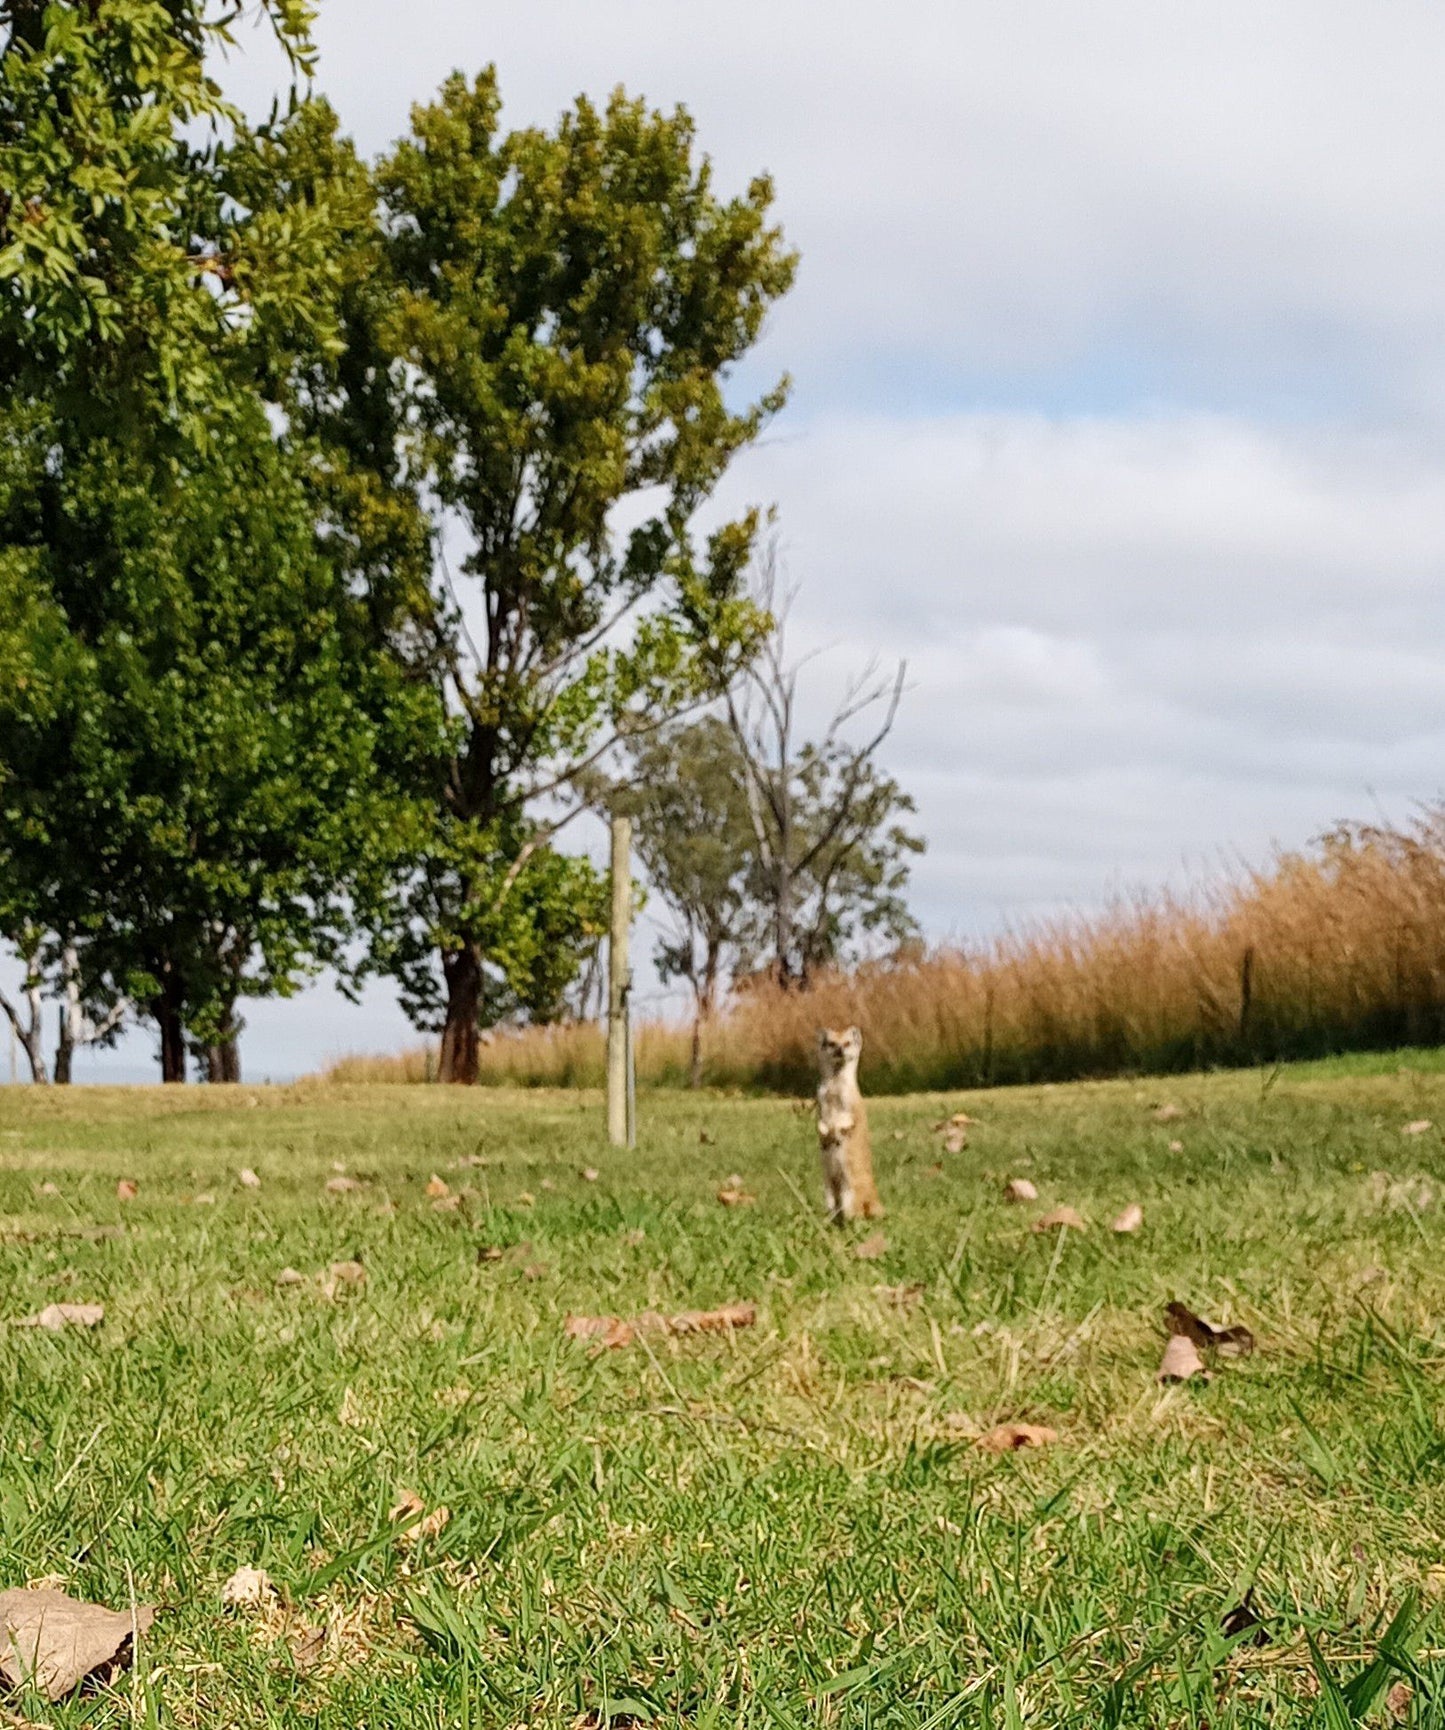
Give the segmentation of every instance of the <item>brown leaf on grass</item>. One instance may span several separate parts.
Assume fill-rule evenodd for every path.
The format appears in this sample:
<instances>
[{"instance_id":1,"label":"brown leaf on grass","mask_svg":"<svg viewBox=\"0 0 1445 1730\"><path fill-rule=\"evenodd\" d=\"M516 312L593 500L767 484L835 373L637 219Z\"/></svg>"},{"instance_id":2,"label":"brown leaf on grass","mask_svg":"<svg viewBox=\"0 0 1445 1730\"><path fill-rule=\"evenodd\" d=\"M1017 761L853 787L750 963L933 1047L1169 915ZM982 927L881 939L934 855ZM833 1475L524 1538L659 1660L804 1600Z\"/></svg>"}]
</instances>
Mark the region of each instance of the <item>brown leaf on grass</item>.
<instances>
[{"instance_id":1,"label":"brown leaf on grass","mask_svg":"<svg viewBox=\"0 0 1445 1730\"><path fill-rule=\"evenodd\" d=\"M331 1263L327 1275L340 1284L363 1284L367 1277L367 1273L363 1264L355 1260L344 1260Z\"/></svg>"},{"instance_id":2,"label":"brown leaf on grass","mask_svg":"<svg viewBox=\"0 0 1445 1730\"><path fill-rule=\"evenodd\" d=\"M565 1333L568 1338L598 1340L604 1349L617 1349L630 1344L634 1337L634 1330L631 1324L617 1316L591 1316L569 1315L565 1323Z\"/></svg>"},{"instance_id":3,"label":"brown leaf on grass","mask_svg":"<svg viewBox=\"0 0 1445 1730\"><path fill-rule=\"evenodd\" d=\"M1204 1372L1204 1363L1193 1340L1185 1334L1173 1334L1169 1339L1156 1378L1160 1383L1182 1382Z\"/></svg>"},{"instance_id":4,"label":"brown leaf on grass","mask_svg":"<svg viewBox=\"0 0 1445 1730\"><path fill-rule=\"evenodd\" d=\"M0 1676L13 1689L30 1684L54 1703L72 1693L90 1676L106 1679L132 1659L134 1638L150 1629L156 1611L150 1606L136 1606L133 1612L116 1612L71 1598L62 1591L49 1588L24 1588L0 1592Z\"/></svg>"},{"instance_id":5,"label":"brown leaf on grass","mask_svg":"<svg viewBox=\"0 0 1445 1730\"><path fill-rule=\"evenodd\" d=\"M478 1264L498 1262L502 1260L505 1253L501 1246L491 1245L483 1245L478 1248L477 1255Z\"/></svg>"},{"instance_id":6,"label":"brown leaf on grass","mask_svg":"<svg viewBox=\"0 0 1445 1730\"><path fill-rule=\"evenodd\" d=\"M315 1627L303 1623L297 1625L287 1638L294 1663L298 1671L305 1672L313 1668L320 1660L324 1653L326 1634L324 1627Z\"/></svg>"},{"instance_id":7,"label":"brown leaf on grass","mask_svg":"<svg viewBox=\"0 0 1445 1730\"><path fill-rule=\"evenodd\" d=\"M255 1171L250 1168L242 1168L238 1173L238 1181L242 1187L256 1189L261 1187L261 1180Z\"/></svg>"},{"instance_id":8,"label":"brown leaf on grass","mask_svg":"<svg viewBox=\"0 0 1445 1730\"><path fill-rule=\"evenodd\" d=\"M1429 1179L1420 1175L1399 1179L1384 1171L1375 1171L1370 1176L1371 1194L1375 1204L1393 1212L1403 1211L1422 1212L1429 1210L1435 1202L1435 1188Z\"/></svg>"},{"instance_id":9,"label":"brown leaf on grass","mask_svg":"<svg viewBox=\"0 0 1445 1730\"><path fill-rule=\"evenodd\" d=\"M1432 1120L1422 1119L1413 1120L1402 1127L1401 1134L1407 1136L1415 1136L1425 1133L1433 1127Z\"/></svg>"},{"instance_id":10,"label":"brown leaf on grass","mask_svg":"<svg viewBox=\"0 0 1445 1730\"><path fill-rule=\"evenodd\" d=\"M1411 1686L1407 1682L1397 1680L1387 1691L1384 1702L1386 1710L1397 1723L1405 1723L1409 1719L1414 1695Z\"/></svg>"},{"instance_id":11,"label":"brown leaf on grass","mask_svg":"<svg viewBox=\"0 0 1445 1730\"><path fill-rule=\"evenodd\" d=\"M355 1192L363 1187L359 1179L343 1174L334 1176L328 1180L325 1186L326 1192L333 1194L343 1194Z\"/></svg>"},{"instance_id":12,"label":"brown leaf on grass","mask_svg":"<svg viewBox=\"0 0 1445 1730\"><path fill-rule=\"evenodd\" d=\"M881 1232L874 1232L853 1247L852 1253L857 1260L874 1260L882 1258L887 1252L888 1244L885 1235Z\"/></svg>"},{"instance_id":13,"label":"brown leaf on grass","mask_svg":"<svg viewBox=\"0 0 1445 1730\"><path fill-rule=\"evenodd\" d=\"M404 1529L398 1534L397 1543L407 1548L422 1539L436 1537L446 1526L451 1518L449 1508L440 1504L430 1512L425 1512L425 1502L412 1491L404 1490L390 1511L389 1517L393 1524L404 1524Z\"/></svg>"},{"instance_id":14,"label":"brown leaf on grass","mask_svg":"<svg viewBox=\"0 0 1445 1730\"><path fill-rule=\"evenodd\" d=\"M123 1202L135 1199L139 1192L139 1186L134 1180L123 1179L117 1182L116 1191L117 1199Z\"/></svg>"},{"instance_id":15,"label":"brown leaf on grass","mask_svg":"<svg viewBox=\"0 0 1445 1730\"><path fill-rule=\"evenodd\" d=\"M1004 1189L1004 1199L1010 1203L1023 1203L1037 1201L1039 1192L1033 1182L1026 1178L1013 1178L1006 1183Z\"/></svg>"},{"instance_id":16,"label":"brown leaf on grass","mask_svg":"<svg viewBox=\"0 0 1445 1730\"><path fill-rule=\"evenodd\" d=\"M594 1183L599 1180L601 1174L597 1168L589 1166L583 1169L581 1174L585 1182Z\"/></svg>"},{"instance_id":17,"label":"brown leaf on grass","mask_svg":"<svg viewBox=\"0 0 1445 1730\"><path fill-rule=\"evenodd\" d=\"M1086 1221L1071 1206L1061 1206L1046 1214L1034 1222L1031 1229L1037 1234L1057 1229L1069 1229L1080 1231L1087 1230Z\"/></svg>"},{"instance_id":18,"label":"brown leaf on grass","mask_svg":"<svg viewBox=\"0 0 1445 1730\"><path fill-rule=\"evenodd\" d=\"M1185 1115L1182 1107L1173 1102L1167 1102L1154 1110L1152 1114L1154 1121L1161 1123L1166 1123L1178 1120Z\"/></svg>"},{"instance_id":19,"label":"brown leaf on grass","mask_svg":"<svg viewBox=\"0 0 1445 1730\"><path fill-rule=\"evenodd\" d=\"M668 1330L676 1336L715 1331L726 1332L755 1325L757 1308L751 1302L738 1302L710 1310L688 1311L672 1316L667 1323Z\"/></svg>"},{"instance_id":20,"label":"brown leaf on grass","mask_svg":"<svg viewBox=\"0 0 1445 1730\"><path fill-rule=\"evenodd\" d=\"M550 1271L548 1264L540 1261L532 1261L527 1263L522 1267L523 1276L530 1281L536 1281L547 1277Z\"/></svg>"},{"instance_id":21,"label":"brown leaf on grass","mask_svg":"<svg viewBox=\"0 0 1445 1730\"><path fill-rule=\"evenodd\" d=\"M475 1169L488 1168L493 1164L493 1160L488 1156L474 1154L463 1156L457 1163L459 1169Z\"/></svg>"},{"instance_id":22,"label":"brown leaf on grass","mask_svg":"<svg viewBox=\"0 0 1445 1730\"><path fill-rule=\"evenodd\" d=\"M1142 1226L1144 1217L1142 1207L1136 1203L1130 1203L1111 1221L1111 1230L1116 1233L1123 1234L1135 1232Z\"/></svg>"},{"instance_id":23,"label":"brown leaf on grass","mask_svg":"<svg viewBox=\"0 0 1445 1730\"><path fill-rule=\"evenodd\" d=\"M515 1205L519 1207L530 1208L535 1205L535 1197L531 1192L525 1191L521 1191L515 1199Z\"/></svg>"},{"instance_id":24,"label":"brown leaf on grass","mask_svg":"<svg viewBox=\"0 0 1445 1730\"><path fill-rule=\"evenodd\" d=\"M57 1197L60 1193L59 1187L52 1181L44 1181L37 1187L37 1194L47 1197Z\"/></svg>"},{"instance_id":25,"label":"brown leaf on grass","mask_svg":"<svg viewBox=\"0 0 1445 1730\"><path fill-rule=\"evenodd\" d=\"M757 1199L755 1195L741 1187L741 1178L729 1178L716 1192L717 1201L725 1206L731 1207L753 1205Z\"/></svg>"},{"instance_id":26,"label":"brown leaf on grass","mask_svg":"<svg viewBox=\"0 0 1445 1730\"><path fill-rule=\"evenodd\" d=\"M287 1266L280 1270L275 1277L274 1284L278 1287L290 1287L305 1283L305 1276L293 1267Z\"/></svg>"},{"instance_id":27,"label":"brown leaf on grass","mask_svg":"<svg viewBox=\"0 0 1445 1730\"><path fill-rule=\"evenodd\" d=\"M242 1565L227 1579L220 1590L223 1605L236 1608L263 1608L278 1596L275 1586L266 1570Z\"/></svg>"},{"instance_id":28,"label":"brown leaf on grass","mask_svg":"<svg viewBox=\"0 0 1445 1730\"><path fill-rule=\"evenodd\" d=\"M906 1283L892 1286L879 1284L873 1287L873 1293L882 1302L899 1309L910 1309L921 1299L925 1287L920 1283Z\"/></svg>"},{"instance_id":29,"label":"brown leaf on grass","mask_svg":"<svg viewBox=\"0 0 1445 1730\"><path fill-rule=\"evenodd\" d=\"M1001 1454L1026 1448L1046 1446L1059 1440L1057 1431L1049 1427L1016 1422L999 1423L978 1438L975 1445L986 1451Z\"/></svg>"},{"instance_id":30,"label":"brown leaf on grass","mask_svg":"<svg viewBox=\"0 0 1445 1730\"><path fill-rule=\"evenodd\" d=\"M432 1199L431 1206L433 1211L441 1212L458 1211L462 1207L463 1197L459 1194L449 1194Z\"/></svg>"},{"instance_id":31,"label":"brown leaf on grass","mask_svg":"<svg viewBox=\"0 0 1445 1730\"><path fill-rule=\"evenodd\" d=\"M945 1134L943 1142L944 1151L951 1155L955 1155L965 1150L968 1144L967 1131L961 1127L952 1127Z\"/></svg>"},{"instance_id":32,"label":"brown leaf on grass","mask_svg":"<svg viewBox=\"0 0 1445 1730\"><path fill-rule=\"evenodd\" d=\"M104 1305L98 1304L51 1303L34 1315L18 1319L14 1326L33 1327L56 1332L75 1326L89 1328L99 1325L105 1314Z\"/></svg>"},{"instance_id":33,"label":"brown leaf on grass","mask_svg":"<svg viewBox=\"0 0 1445 1730\"><path fill-rule=\"evenodd\" d=\"M1254 1337L1248 1328L1239 1325L1222 1329L1216 1328L1202 1319L1180 1302L1174 1300L1166 1308L1166 1320L1172 1334L1187 1337L1197 1348L1212 1350L1224 1356L1244 1356L1252 1353L1255 1345Z\"/></svg>"},{"instance_id":34,"label":"brown leaf on grass","mask_svg":"<svg viewBox=\"0 0 1445 1730\"><path fill-rule=\"evenodd\" d=\"M433 1174L425 1186L425 1194L428 1198L435 1199L443 1198L451 1195L450 1186L439 1175Z\"/></svg>"},{"instance_id":35,"label":"brown leaf on grass","mask_svg":"<svg viewBox=\"0 0 1445 1730\"><path fill-rule=\"evenodd\" d=\"M1168 1151L1175 1153L1180 1153L1184 1151L1184 1144L1181 1140L1175 1139L1171 1139L1167 1145Z\"/></svg>"}]
</instances>

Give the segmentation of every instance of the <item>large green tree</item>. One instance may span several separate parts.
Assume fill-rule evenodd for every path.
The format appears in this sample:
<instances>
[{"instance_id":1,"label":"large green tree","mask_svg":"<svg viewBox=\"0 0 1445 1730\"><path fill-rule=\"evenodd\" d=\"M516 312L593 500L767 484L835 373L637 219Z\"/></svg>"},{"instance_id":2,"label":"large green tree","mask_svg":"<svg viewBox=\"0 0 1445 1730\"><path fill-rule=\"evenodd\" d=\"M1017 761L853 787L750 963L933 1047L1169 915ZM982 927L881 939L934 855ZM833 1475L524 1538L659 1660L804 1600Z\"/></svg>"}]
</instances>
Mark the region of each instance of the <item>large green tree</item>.
<instances>
[{"instance_id":1,"label":"large green tree","mask_svg":"<svg viewBox=\"0 0 1445 1730\"><path fill-rule=\"evenodd\" d=\"M258 135L241 128L207 70L225 27L189 0L101 0L41 6L10 0L0 79L0 660L19 672L0 696L0 904L10 933L43 933L41 951L92 1001L128 996L158 1023L165 1078L184 1074L186 1035L222 1054L233 1044L238 996L289 988L311 967L344 960L353 916L378 890L407 818L393 769L434 746L440 710L401 653L398 588L373 582L326 507L337 480L328 452L284 417L287 382L304 363L331 364L341 345L341 220L327 199L301 195L314 131L304 102ZM307 64L306 6L271 0L265 8L298 68Z\"/></svg>"},{"instance_id":2,"label":"large green tree","mask_svg":"<svg viewBox=\"0 0 1445 1730\"><path fill-rule=\"evenodd\" d=\"M436 764L434 828L414 871L406 878L380 951L402 978L413 1008L442 1026L441 1076L471 1082L499 951L518 953L570 922L570 909L597 903L593 868L551 847L578 776L616 744L722 687L767 626L741 585L758 524L751 513L698 536L693 523L733 459L784 401L782 383L735 405L729 381L793 276L794 261L770 215L771 185L760 177L738 198L719 197L685 113L660 114L618 93L602 110L580 100L552 130L502 131L496 80L490 71L473 81L452 77L380 168L390 300L378 325L402 393L409 472L433 506L439 542L452 527L461 543L454 588L447 574L426 616L456 727L454 747ZM545 872L547 893L527 899L528 876Z\"/></svg>"}]
</instances>

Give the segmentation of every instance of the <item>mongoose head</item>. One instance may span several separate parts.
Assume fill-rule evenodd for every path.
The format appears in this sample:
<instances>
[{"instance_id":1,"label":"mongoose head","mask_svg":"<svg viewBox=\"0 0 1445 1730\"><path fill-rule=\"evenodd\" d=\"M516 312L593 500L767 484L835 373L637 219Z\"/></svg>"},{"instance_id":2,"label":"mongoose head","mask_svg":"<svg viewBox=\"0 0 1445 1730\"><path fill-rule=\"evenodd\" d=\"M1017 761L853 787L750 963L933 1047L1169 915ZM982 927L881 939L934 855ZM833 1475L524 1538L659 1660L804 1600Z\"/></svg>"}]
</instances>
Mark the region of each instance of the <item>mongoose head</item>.
<instances>
[{"instance_id":1,"label":"mongoose head","mask_svg":"<svg viewBox=\"0 0 1445 1730\"><path fill-rule=\"evenodd\" d=\"M853 1026L841 1031L825 1028L819 1030L818 1041L820 1070L824 1077L838 1074L851 1063L856 1063L862 1048L862 1035L859 1027Z\"/></svg>"}]
</instances>

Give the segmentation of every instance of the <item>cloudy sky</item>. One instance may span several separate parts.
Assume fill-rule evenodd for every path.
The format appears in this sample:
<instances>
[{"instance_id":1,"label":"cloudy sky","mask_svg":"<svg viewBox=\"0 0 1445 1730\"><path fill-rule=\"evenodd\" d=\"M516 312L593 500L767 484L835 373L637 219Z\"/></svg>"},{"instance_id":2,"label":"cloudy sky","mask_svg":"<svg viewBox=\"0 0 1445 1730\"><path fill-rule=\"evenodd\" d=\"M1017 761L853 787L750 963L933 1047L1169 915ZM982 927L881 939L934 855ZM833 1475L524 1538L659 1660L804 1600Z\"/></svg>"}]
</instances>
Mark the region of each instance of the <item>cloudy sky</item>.
<instances>
[{"instance_id":1,"label":"cloudy sky","mask_svg":"<svg viewBox=\"0 0 1445 1730\"><path fill-rule=\"evenodd\" d=\"M727 188L766 168L803 267L758 360L795 377L792 405L728 483L726 503L776 502L802 643L834 645L818 669L819 694L873 651L908 657L913 685L888 761L917 797L930 851L916 872L916 908L933 935L972 935L1303 842L1342 815L1402 814L1445 784L1445 128L1439 94L1445 12L1424 0L1174 0L901 0L887 7L850 0L540 0L529 7L478 0L322 0L322 83L363 149L381 150L449 70L497 62L511 123L548 123L579 90L603 97L619 81L659 105L686 104ZM322 987L286 1005L252 1007L245 1054L250 1076L285 1075L339 1051L399 1044L407 1030L383 990L355 1011ZM252 38L230 81L249 103L265 97L275 66ZM148 1061L141 1033L110 1064Z\"/></svg>"}]
</instances>

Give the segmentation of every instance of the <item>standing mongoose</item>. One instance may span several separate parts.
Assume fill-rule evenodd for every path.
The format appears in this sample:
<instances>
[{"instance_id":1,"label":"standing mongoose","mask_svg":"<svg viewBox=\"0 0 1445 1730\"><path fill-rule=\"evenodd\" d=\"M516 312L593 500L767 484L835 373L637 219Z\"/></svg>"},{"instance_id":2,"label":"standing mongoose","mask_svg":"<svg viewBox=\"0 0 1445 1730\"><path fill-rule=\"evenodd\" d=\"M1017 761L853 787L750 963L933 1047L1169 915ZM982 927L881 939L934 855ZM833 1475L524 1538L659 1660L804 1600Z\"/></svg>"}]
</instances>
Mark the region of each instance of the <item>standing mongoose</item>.
<instances>
[{"instance_id":1,"label":"standing mongoose","mask_svg":"<svg viewBox=\"0 0 1445 1730\"><path fill-rule=\"evenodd\" d=\"M862 1046L862 1032L855 1026L840 1032L825 1028L819 1031L818 1132L827 1206L832 1223L880 1217L884 1211L876 1188L865 1106L858 1085L858 1064Z\"/></svg>"}]
</instances>

